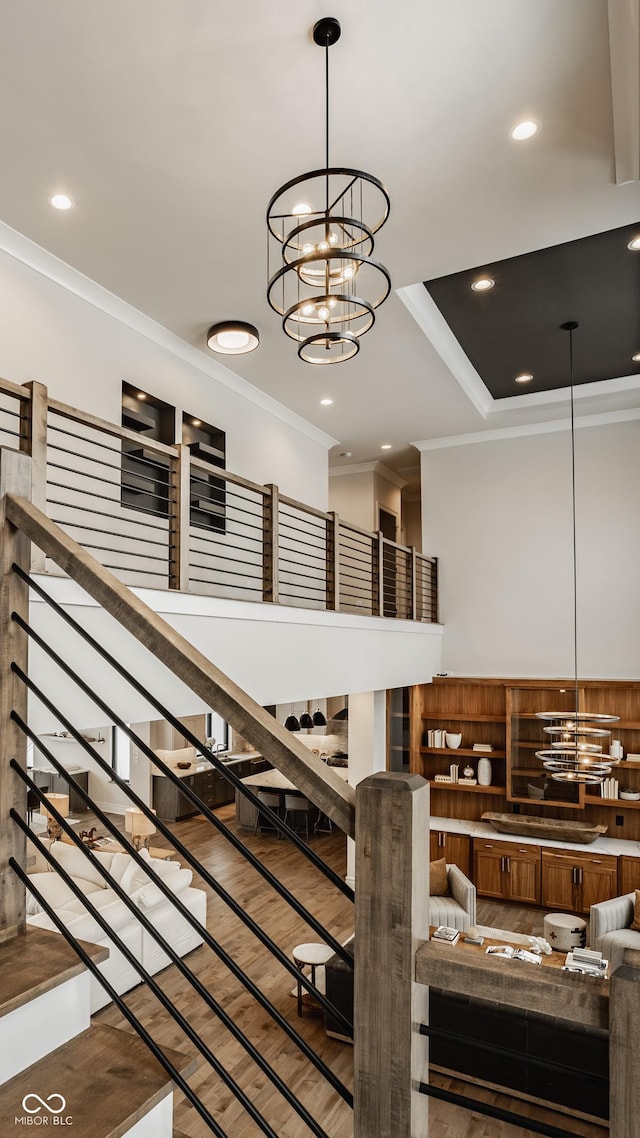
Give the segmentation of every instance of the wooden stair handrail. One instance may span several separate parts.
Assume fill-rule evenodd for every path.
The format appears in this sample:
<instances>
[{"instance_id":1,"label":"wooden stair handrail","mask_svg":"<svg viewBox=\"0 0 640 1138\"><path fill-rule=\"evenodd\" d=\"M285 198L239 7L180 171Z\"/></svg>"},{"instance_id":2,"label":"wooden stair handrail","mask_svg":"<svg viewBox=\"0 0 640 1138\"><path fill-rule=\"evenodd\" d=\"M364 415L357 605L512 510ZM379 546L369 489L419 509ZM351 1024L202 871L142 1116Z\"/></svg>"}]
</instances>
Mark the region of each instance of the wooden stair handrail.
<instances>
[{"instance_id":1,"label":"wooden stair handrail","mask_svg":"<svg viewBox=\"0 0 640 1138\"><path fill-rule=\"evenodd\" d=\"M309 751L255 701L192 645L164 619L154 612L111 573L36 507L25 499L8 494L6 498L6 515L13 525L20 530L185 684L204 701L206 706L212 707L341 829L351 837L355 836L355 792L335 772Z\"/></svg>"}]
</instances>

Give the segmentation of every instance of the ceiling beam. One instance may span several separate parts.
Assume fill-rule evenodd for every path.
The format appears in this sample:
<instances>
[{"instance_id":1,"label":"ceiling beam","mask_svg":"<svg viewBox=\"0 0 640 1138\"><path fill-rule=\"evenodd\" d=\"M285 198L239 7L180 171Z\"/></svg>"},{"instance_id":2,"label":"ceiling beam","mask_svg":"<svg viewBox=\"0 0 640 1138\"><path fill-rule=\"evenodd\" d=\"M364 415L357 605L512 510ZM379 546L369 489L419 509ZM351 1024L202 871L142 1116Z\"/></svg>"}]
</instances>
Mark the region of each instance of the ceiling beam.
<instances>
[{"instance_id":1,"label":"ceiling beam","mask_svg":"<svg viewBox=\"0 0 640 1138\"><path fill-rule=\"evenodd\" d=\"M609 43L613 120L615 180L617 184L640 180L640 0L608 0Z\"/></svg>"}]
</instances>

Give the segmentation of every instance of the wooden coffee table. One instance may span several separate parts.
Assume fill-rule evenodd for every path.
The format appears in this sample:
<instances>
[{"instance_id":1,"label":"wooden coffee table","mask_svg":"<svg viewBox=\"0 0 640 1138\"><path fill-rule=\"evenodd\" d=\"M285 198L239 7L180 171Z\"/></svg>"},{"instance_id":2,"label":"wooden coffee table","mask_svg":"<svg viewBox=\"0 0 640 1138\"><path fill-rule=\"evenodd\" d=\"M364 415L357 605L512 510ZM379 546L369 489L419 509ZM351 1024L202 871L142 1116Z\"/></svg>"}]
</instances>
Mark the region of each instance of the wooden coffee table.
<instances>
[{"instance_id":1,"label":"wooden coffee table","mask_svg":"<svg viewBox=\"0 0 640 1138\"><path fill-rule=\"evenodd\" d=\"M530 943L523 944L521 940L511 942L508 938L508 933L501 935L496 939L484 934L484 941L482 946L466 944L464 940L465 932L461 932L459 939L455 946L436 940L430 940L434 945L441 944L445 947L478 958L487 956L486 951L487 947L509 944L515 949L531 949ZM541 965L529 965L533 967L545 967L562 968L565 962L566 957L564 953L556 951L549 954L541 954ZM509 959L490 954L488 959L500 960L506 965L512 963ZM435 926L430 928L430 937L432 938ZM528 962L514 961L517 966ZM498 934L501 930L494 930Z\"/></svg>"}]
</instances>

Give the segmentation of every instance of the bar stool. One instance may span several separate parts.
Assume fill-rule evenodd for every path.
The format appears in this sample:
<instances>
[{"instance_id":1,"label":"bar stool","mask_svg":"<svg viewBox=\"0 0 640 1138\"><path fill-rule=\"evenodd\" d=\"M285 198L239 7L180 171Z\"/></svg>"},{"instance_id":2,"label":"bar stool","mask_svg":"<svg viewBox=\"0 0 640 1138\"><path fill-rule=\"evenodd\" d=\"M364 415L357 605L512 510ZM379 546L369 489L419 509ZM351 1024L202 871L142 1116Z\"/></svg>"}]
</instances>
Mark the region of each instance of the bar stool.
<instances>
[{"instance_id":1,"label":"bar stool","mask_svg":"<svg viewBox=\"0 0 640 1138\"><path fill-rule=\"evenodd\" d=\"M301 795L284 793L284 807L285 805L284 820L285 824L288 824L288 815L304 814L305 828L307 843L309 840L309 813L314 809L313 805L308 799Z\"/></svg>"},{"instance_id":2,"label":"bar stool","mask_svg":"<svg viewBox=\"0 0 640 1138\"><path fill-rule=\"evenodd\" d=\"M303 986L304 976L303 969L308 966L311 972L310 979L312 984L316 987L316 969L324 965L334 954L331 948L321 943L307 943L295 946L292 952L293 959L299 971L299 975L297 979L297 1015L302 1018L303 1000Z\"/></svg>"},{"instance_id":3,"label":"bar stool","mask_svg":"<svg viewBox=\"0 0 640 1138\"><path fill-rule=\"evenodd\" d=\"M261 805L270 809L281 818L281 798L280 793L257 790L257 797ZM261 824L261 819L263 817L259 808L256 813L256 817L254 827L254 837ZM279 829L277 831L279 840L283 836Z\"/></svg>"}]
</instances>

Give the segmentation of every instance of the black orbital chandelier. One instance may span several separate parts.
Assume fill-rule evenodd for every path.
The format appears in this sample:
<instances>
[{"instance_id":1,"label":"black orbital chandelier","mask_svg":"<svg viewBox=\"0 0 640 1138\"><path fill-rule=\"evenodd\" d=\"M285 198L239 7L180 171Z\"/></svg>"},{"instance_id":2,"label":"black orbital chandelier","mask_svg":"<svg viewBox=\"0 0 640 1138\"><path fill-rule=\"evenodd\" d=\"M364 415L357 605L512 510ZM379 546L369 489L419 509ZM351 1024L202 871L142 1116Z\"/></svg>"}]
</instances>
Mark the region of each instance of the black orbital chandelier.
<instances>
[{"instance_id":1,"label":"black orbital chandelier","mask_svg":"<svg viewBox=\"0 0 640 1138\"><path fill-rule=\"evenodd\" d=\"M373 257L374 236L389 216L390 202L386 189L376 177L357 169L329 166L329 48L340 39L341 29L338 19L327 17L314 24L313 41L325 49L325 168L304 173L281 186L272 197L267 209L268 243L268 302L281 317L284 332L298 344L298 357L306 363L322 365L344 362L358 354L361 337L373 326L376 308L387 298L391 285L388 270Z\"/></svg>"}]
</instances>

